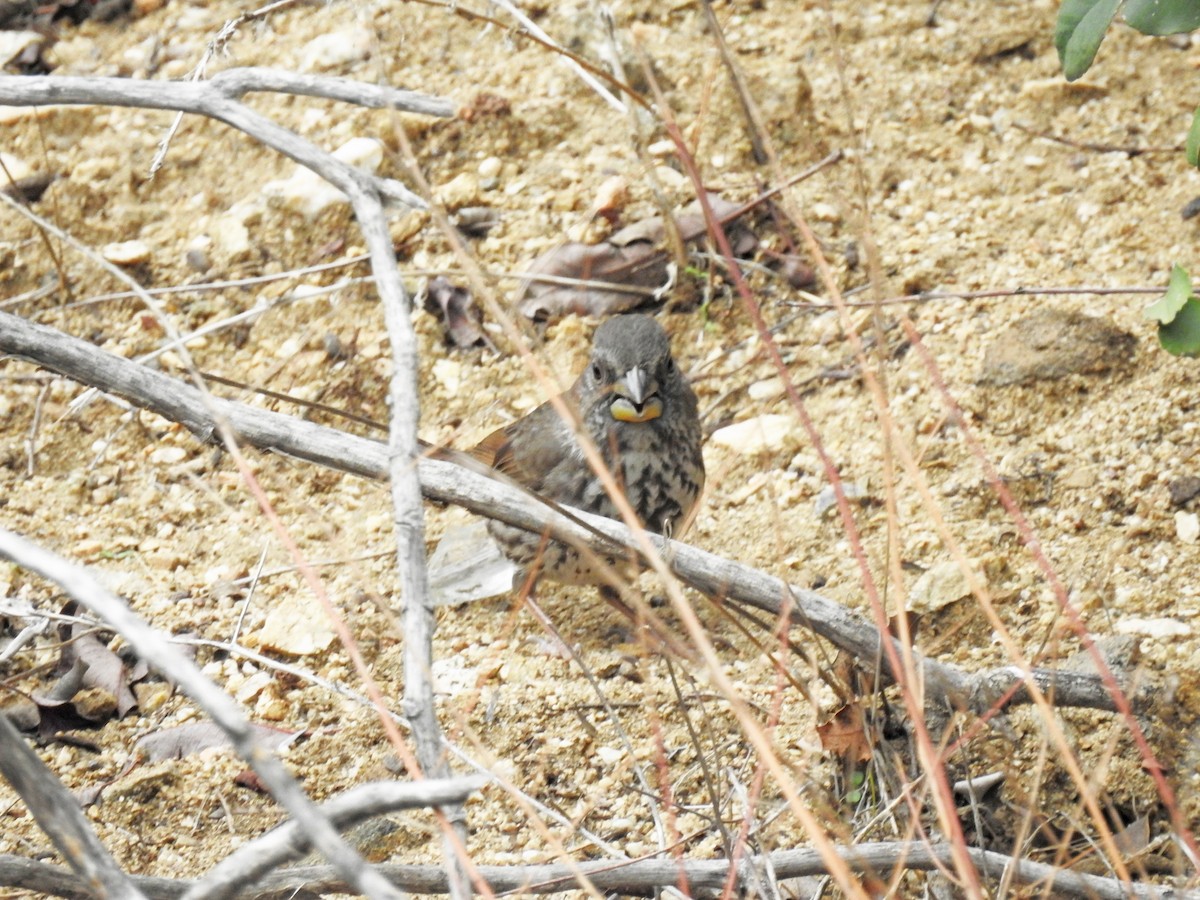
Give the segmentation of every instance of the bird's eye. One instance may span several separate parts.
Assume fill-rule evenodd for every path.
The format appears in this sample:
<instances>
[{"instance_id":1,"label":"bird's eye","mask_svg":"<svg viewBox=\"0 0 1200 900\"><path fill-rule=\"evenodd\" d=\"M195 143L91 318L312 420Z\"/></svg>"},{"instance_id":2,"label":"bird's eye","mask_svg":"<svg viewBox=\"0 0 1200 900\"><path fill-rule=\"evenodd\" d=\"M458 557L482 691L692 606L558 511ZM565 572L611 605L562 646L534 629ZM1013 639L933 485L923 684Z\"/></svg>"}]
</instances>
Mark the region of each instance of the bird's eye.
<instances>
[{"instance_id":1,"label":"bird's eye","mask_svg":"<svg viewBox=\"0 0 1200 900\"><path fill-rule=\"evenodd\" d=\"M669 375L675 373L676 366L674 361L672 357L667 357L665 364L665 372Z\"/></svg>"},{"instance_id":2,"label":"bird's eye","mask_svg":"<svg viewBox=\"0 0 1200 900\"><path fill-rule=\"evenodd\" d=\"M589 369L590 374L593 380L597 382L601 381L603 376L603 370L602 365L598 362L592 362Z\"/></svg>"}]
</instances>

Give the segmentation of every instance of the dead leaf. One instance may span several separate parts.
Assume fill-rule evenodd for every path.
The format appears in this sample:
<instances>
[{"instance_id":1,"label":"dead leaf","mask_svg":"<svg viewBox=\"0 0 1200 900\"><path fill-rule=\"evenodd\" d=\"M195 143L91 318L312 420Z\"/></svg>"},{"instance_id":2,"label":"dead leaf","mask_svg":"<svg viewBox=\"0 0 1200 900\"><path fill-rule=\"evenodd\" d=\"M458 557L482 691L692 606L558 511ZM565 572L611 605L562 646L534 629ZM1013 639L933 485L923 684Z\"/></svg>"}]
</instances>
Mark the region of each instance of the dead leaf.
<instances>
[{"instance_id":1,"label":"dead leaf","mask_svg":"<svg viewBox=\"0 0 1200 900\"><path fill-rule=\"evenodd\" d=\"M95 633L81 633L77 639L68 644L64 654L68 659L73 655L83 666L83 686L100 690L112 696L118 717L122 717L138 705L131 686L133 682L145 677L148 671L143 663L136 663L133 668L127 668L123 660L100 641ZM76 625L71 629L77 633L83 631L87 626ZM81 714L87 716L83 709L77 709Z\"/></svg>"},{"instance_id":2,"label":"dead leaf","mask_svg":"<svg viewBox=\"0 0 1200 900\"><path fill-rule=\"evenodd\" d=\"M424 297L424 307L430 314L439 316L443 324L447 343L460 349L468 349L487 345L489 341L481 326L481 316L468 289L454 284L444 277L440 276L428 280Z\"/></svg>"},{"instance_id":3,"label":"dead leaf","mask_svg":"<svg viewBox=\"0 0 1200 900\"><path fill-rule=\"evenodd\" d=\"M517 308L524 316L535 321L554 320L570 314L605 316L627 311L644 304L648 298L645 290L637 291L628 288L662 288L668 283L668 257L662 245L665 234L664 219L655 215L632 224L599 244L565 243L544 254L525 269L532 274L608 284L573 285L529 280ZM749 229L728 224L742 207L714 195L708 195L708 201L716 218L724 223L736 256L744 255L757 247L757 239ZM682 240L687 243L707 237L707 227L698 203L692 203L675 217Z\"/></svg>"},{"instance_id":4,"label":"dead leaf","mask_svg":"<svg viewBox=\"0 0 1200 900\"><path fill-rule=\"evenodd\" d=\"M824 749L841 757L853 764L868 762L871 758L872 747L866 732L862 708L858 703L845 704L836 711L830 719L817 725L817 731Z\"/></svg>"}]
</instances>

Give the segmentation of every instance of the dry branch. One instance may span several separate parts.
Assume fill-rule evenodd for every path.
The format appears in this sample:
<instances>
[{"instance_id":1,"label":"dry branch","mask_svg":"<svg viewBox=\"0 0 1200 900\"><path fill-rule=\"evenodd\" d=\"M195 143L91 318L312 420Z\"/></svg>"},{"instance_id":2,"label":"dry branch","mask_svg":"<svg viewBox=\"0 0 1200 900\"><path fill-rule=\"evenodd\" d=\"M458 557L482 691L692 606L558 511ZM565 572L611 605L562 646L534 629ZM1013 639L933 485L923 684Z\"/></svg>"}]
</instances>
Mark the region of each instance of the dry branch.
<instances>
[{"instance_id":1,"label":"dry branch","mask_svg":"<svg viewBox=\"0 0 1200 900\"><path fill-rule=\"evenodd\" d=\"M387 475L386 445L292 417L211 397L211 411L195 388L49 328L0 312L0 352L20 356L84 384L118 396L185 426L204 441L212 441L216 432L214 411L225 419L241 440L260 449L273 450L338 470L380 480ZM791 620L817 633L870 667L881 662L883 639L874 625L857 613L813 591L801 589L760 571L683 544L651 536L677 577L712 597L738 602L778 615L786 609ZM609 519L571 511L586 526L552 510L510 486L449 462L423 459L417 463L424 495L560 539L612 554L612 545L637 553L637 542L629 529ZM1044 670L1025 673L1008 666L972 675L952 666L914 654L925 677L927 699L946 706L984 711L1013 690L1009 703L1027 703L1024 679L1035 678L1041 689L1052 693L1058 706L1113 710L1111 698L1095 676Z\"/></svg>"},{"instance_id":2,"label":"dry branch","mask_svg":"<svg viewBox=\"0 0 1200 900\"><path fill-rule=\"evenodd\" d=\"M487 779L474 776L406 783L380 782L360 785L321 804L320 809L338 829L344 830L376 816L399 810L461 804L469 794L481 788ZM290 821L243 845L188 888L185 900L195 900L232 897L259 881L266 873L304 855L312 848L302 829L296 821Z\"/></svg>"},{"instance_id":3,"label":"dry branch","mask_svg":"<svg viewBox=\"0 0 1200 900\"><path fill-rule=\"evenodd\" d=\"M40 826L81 879L97 895L128 900L141 900L142 896L96 836L75 798L27 745L18 731L5 716L0 715L0 771L20 796Z\"/></svg>"},{"instance_id":4,"label":"dry branch","mask_svg":"<svg viewBox=\"0 0 1200 900\"><path fill-rule=\"evenodd\" d=\"M240 97L251 91L288 92L350 102L369 107L402 109L445 117L454 115L454 106L441 98L383 86L364 84L347 79L302 75L262 68L228 69L208 81L186 82L74 76L37 77L0 75L0 105L35 106L100 104L111 106L171 110L200 114L226 123L319 174L353 198L360 191L378 192L381 196L418 208L425 208L424 201L397 180L374 177L341 161L311 142L239 102Z\"/></svg>"},{"instance_id":5,"label":"dry branch","mask_svg":"<svg viewBox=\"0 0 1200 900\"><path fill-rule=\"evenodd\" d=\"M660 888L678 885L683 874L694 897L720 897L729 875L728 860L689 861L665 859L645 859L621 863L606 861L525 866L479 866L479 873L494 892L518 892L523 895L562 892L578 884L576 872L582 872L597 889L632 896L653 896ZM1198 900L1198 892L1151 885L1123 883L1113 879L1073 872L1042 863L1019 860L1002 853L969 848L965 851L983 876L997 882L1007 874L1015 884L1037 885L1045 896L1099 898L1103 900L1142 898L1149 900ZM947 844L926 845L916 842L877 842L837 848L836 852L854 873L879 875L898 867L929 872L952 864L951 849ZM14 856L0 855L0 886L17 886L63 897L88 898L83 881L63 868ZM255 888L235 895L243 900L274 900L304 893L346 893L348 888L327 865L286 869L269 874ZM776 880L825 874L828 865L816 850L788 850L742 859L737 865L740 880L751 879L750 869L769 870ZM377 869L401 889L412 893L435 894L447 892L446 871L435 865L381 864ZM134 876L134 883L150 900L178 900L194 882L158 877Z\"/></svg>"}]
</instances>

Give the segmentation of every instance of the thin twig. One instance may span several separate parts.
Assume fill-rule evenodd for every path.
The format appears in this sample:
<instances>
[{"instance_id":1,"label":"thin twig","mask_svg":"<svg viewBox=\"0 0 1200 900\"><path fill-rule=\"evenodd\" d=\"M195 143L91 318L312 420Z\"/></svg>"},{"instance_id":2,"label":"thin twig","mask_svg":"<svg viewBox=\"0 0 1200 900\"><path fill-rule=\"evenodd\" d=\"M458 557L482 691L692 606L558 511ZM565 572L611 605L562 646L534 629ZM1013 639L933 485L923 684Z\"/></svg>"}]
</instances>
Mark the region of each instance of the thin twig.
<instances>
[{"instance_id":1,"label":"thin twig","mask_svg":"<svg viewBox=\"0 0 1200 900\"><path fill-rule=\"evenodd\" d=\"M728 860L683 860L654 858L628 862L590 861L574 864L481 866L478 871L492 890L539 894L563 892L578 884L573 870L577 868L598 888L616 893L649 898L659 889L675 885L682 871L698 896L718 895L730 872ZM1127 882L1077 872L996 852L967 847L966 852L980 873L994 882L1009 876L1016 884L1040 886L1047 896L1097 898L1101 900L1200 900L1200 890ZM950 845L909 841L865 843L833 848L836 855L855 873L876 875L896 868L931 872L952 862ZM0 886L14 886L70 898L91 896L84 881L63 868L13 855L0 855ZM345 893L350 889L327 865L283 869L264 878L254 890L240 895L243 899L288 897L302 891L316 893ZM736 865L737 871L768 864L778 880L826 874L828 868L818 852L807 848L746 857ZM445 869L435 865L382 864L377 868L401 889L415 893L445 893L448 887ZM178 900L193 881L135 875L133 882L150 900Z\"/></svg>"}]
</instances>

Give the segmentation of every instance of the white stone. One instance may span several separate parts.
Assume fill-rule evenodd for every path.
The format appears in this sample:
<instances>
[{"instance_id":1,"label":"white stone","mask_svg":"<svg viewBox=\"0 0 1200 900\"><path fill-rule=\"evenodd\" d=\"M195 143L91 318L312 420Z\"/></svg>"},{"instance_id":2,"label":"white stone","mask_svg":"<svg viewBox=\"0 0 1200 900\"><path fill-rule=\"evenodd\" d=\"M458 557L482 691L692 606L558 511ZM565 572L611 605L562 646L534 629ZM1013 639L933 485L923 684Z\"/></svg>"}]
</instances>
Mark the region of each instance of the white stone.
<instances>
[{"instance_id":1,"label":"white stone","mask_svg":"<svg viewBox=\"0 0 1200 900\"><path fill-rule=\"evenodd\" d=\"M28 49L43 44L47 38L34 31L0 31L0 67L7 65Z\"/></svg>"},{"instance_id":2,"label":"white stone","mask_svg":"<svg viewBox=\"0 0 1200 900\"><path fill-rule=\"evenodd\" d=\"M299 589L283 594L270 608L263 626L256 636L258 644L268 651L273 650L293 656L303 656L321 652L333 643L335 635L329 624L325 611L317 599L305 590Z\"/></svg>"},{"instance_id":3,"label":"white stone","mask_svg":"<svg viewBox=\"0 0 1200 900\"><path fill-rule=\"evenodd\" d=\"M752 383L748 389L748 393L751 399L759 401L772 399L781 395L784 391L783 380L778 376Z\"/></svg>"},{"instance_id":4,"label":"white stone","mask_svg":"<svg viewBox=\"0 0 1200 900\"><path fill-rule=\"evenodd\" d=\"M819 221L833 223L841 222L841 216L837 207L827 202L819 201L813 203L809 208L809 214L812 219Z\"/></svg>"},{"instance_id":5,"label":"white stone","mask_svg":"<svg viewBox=\"0 0 1200 900\"><path fill-rule=\"evenodd\" d=\"M1182 511L1177 511L1174 517L1177 536L1183 543L1194 544L1200 537L1200 518L1194 513Z\"/></svg>"},{"instance_id":6,"label":"white stone","mask_svg":"<svg viewBox=\"0 0 1200 900\"><path fill-rule=\"evenodd\" d=\"M498 177L502 169L502 162L498 157L490 156L481 161L477 170L480 177L485 178L493 178Z\"/></svg>"},{"instance_id":7,"label":"white stone","mask_svg":"<svg viewBox=\"0 0 1200 900\"><path fill-rule=\"evenodd\" d=\"M1193 629L1184 623L1174 619L1164 617L1156 618L1147 618L1132 616L1117 620L1113 629L1120 634L1131 634L1142 635L1156 638L1185 637L1193 634Z\"/></svg>"},{"instance_id":8,"label":"white stone","mask_svg":"<svg viewBox=\"0 0 1200 900\"><path fill-rule=\"evenodd\" d=\"M713 444L725 447L741 454L754 454L766 451L783 449L794 431L794 421L791 416L778 414L767 414L727 426L713 433L711 440Z\"/></svg>"},{"instance_id":9,"label":"white stone","mask_svg":"<svg viewBox=\"0 0 1200 900\"><path fill-rule=\"evenodd\" d=\"M29 165L19 158L8 153L0 152L0 160L3 164L3 168L0 172L0 181L6 183L10 177L12 181L19 181L30 176L33 171Z\"/></svg>"},{"instance_id":10,"label":"white stone","mask_svg":"<svg viewBox=\"0 0 1200 900\"><path fill-rule=\"evenodd\" d=\"M375 38L370 30L360 27L354 26L318 36L305 45L301 52L300 68L305 71L318 71L338 68L369 58Z\"/></svg>"},{"instance_id":11,"label":"white stone","mask_svg":"<svg viewBox=\"0 0 1200 900\"><path fill-rule=\"evenodd\" d=\"M173 465L182 462L187 456L187 452L184 448L175 446L162 446L154 449L150 455L150 461L155 464L162 465Z\"/></svg>"},{"instance_id":12,"label":"white stone","mask_svg":"<svg viewBox=\"0 0 1200 900\"><path fill-rule=\"evenodd\" d=\"M102 250L102 257L109 262L123 266L130 266L144 263L150 260L152 251L148 244L139 240L107 244Z\"/></svg>"},{"instance_id":13,"label":"white stone","mask_svg":"<svg viewBox=\"0 0 1200 900\"><path fill-rule=\"evenodd\" d=\"M442 358L435 361L432 367L432 373L434 377L445 389L451 395L456 394L461 383L462 373L462 365L458 361L447 358Z\"/></svg>"}]
</instances>

